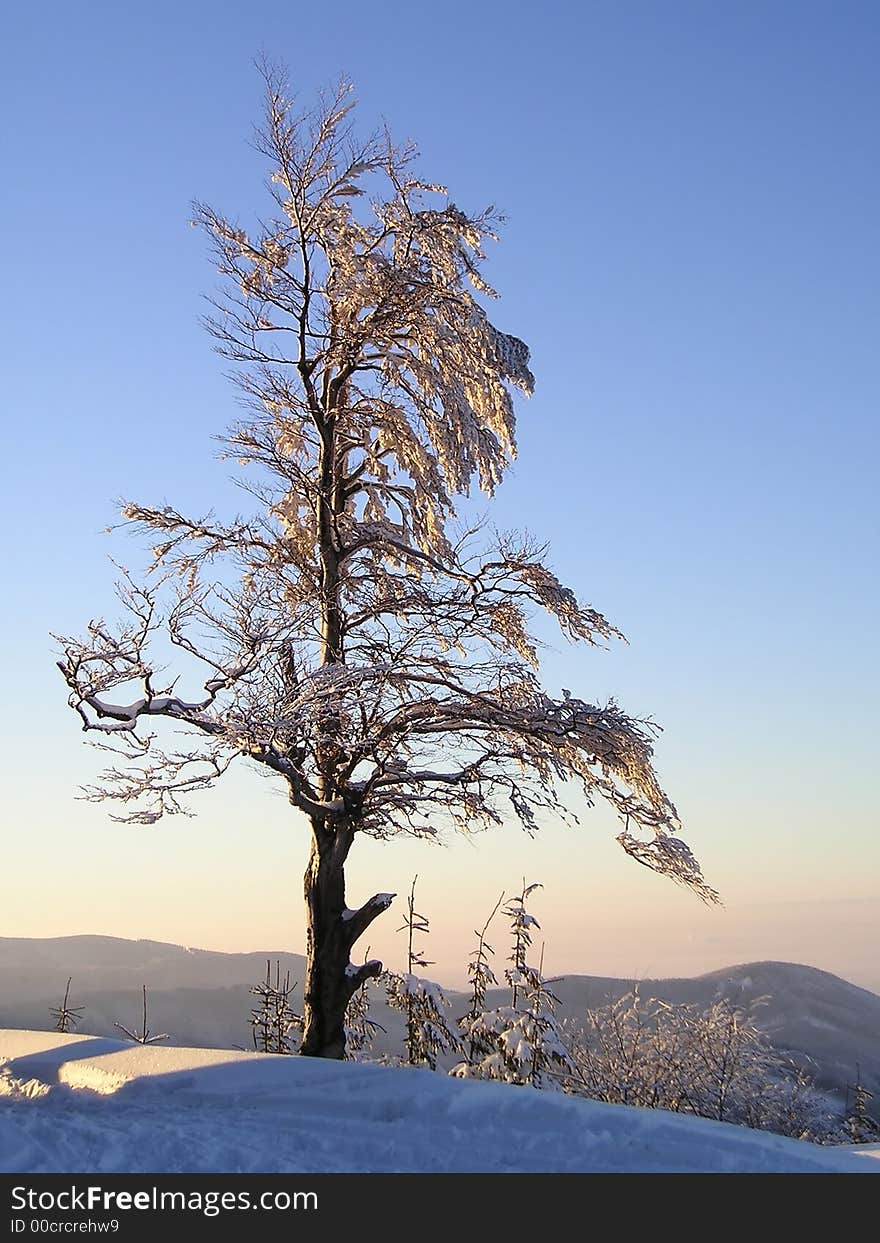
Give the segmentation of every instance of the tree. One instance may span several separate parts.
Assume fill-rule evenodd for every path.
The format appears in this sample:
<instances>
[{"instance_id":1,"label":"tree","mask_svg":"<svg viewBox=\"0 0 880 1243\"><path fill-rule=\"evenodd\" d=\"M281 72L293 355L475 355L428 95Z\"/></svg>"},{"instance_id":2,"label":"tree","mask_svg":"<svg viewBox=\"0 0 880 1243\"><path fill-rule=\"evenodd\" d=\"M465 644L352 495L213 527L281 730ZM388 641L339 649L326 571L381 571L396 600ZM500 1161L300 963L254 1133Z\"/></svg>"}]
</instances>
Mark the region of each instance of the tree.
<instances>
[{"instance_id":1,"label":"tree","mask_svg":"<svg viewBox=\"0 0 880 1243\"><path fill-rule=\"evenodd\" d=\"M379 1032L387 1035L386 1029L371 1016L371 1002L370 991L375 982L369 978L361 988L354 992L347 1006L345 1018L345 1058L351 1061L369 1060L372 1053L373 1042Z\"/></svg>"},{"instance_id":2,"label":"tree","mask_svg":"<svg viewBox=\"0 0 880 1243\"><path fill-rule=\"evenodd\" d=\"M598 1100L692 1114L820 1142L837 1142L837 1126L829 1113L827 1101L800 1066L772 1046L756 1022L756 1003L746 1009L722 997L704 1008L694 1004L673 1005L641 996L637 988L604 1007L588 1012L584 1027L570 1026L567 1035L574 1062L567 1084L568 1090Z\"/></svg>"},{"instance_id":3,"label":"tree","mask_svg":"<svg viewBox=\"0 0 880 1243\"><path fill-rule=\"evenodd\" d=\"M267 960L266 978L248 991L258 999L258 1004L251 1012L250 1022L255 1050L263 1052L281 1054L290 1054L293 1035L301 1031L302 1019L291 1009L290 1000L295 984L291 985L289 970L282 981L280 974L280 960L276 960L276 973L274 983L271 974L271 962Z\"/></svg>"},{"instance_id":4,"label":"tree","mask_svg":"<svg viewBox=\"0 0 880 1243\"><path fill-rule=\"evenodd\" d=\"M207 324L221 354L234 362L248 415L225 435L225 452L250 470L246 485L260 506L254 517L190 517L173 507L126 503L121 513L153 541L152 573L141 583L125 572L118 588L128 617L116 627L93 620L84 639L64 639L60 667L83 727L123 754L88 796L118 801L122 818L145 824L187 810L187 796L212 785L241 757L283 782L293 808L308 820L311 846L305 880L307 947L302 1053L342 1057L346 1003L381 963L350 964L351 948L394 895L377 894L355 910L346 905L344 866L357 834L434 836L443 825L470 830L502 823L506 810L531 833L541 811L568 816L559 787L570 778L580 781L588 804L599 795L614 804L624 824L618 840L633 858L713 899L652 767L653 723L631 718L612 702L601 708L566 692L556 699L541 687L529 614L544 609L570 639L595 644L620 634L600 613L579 601L546 565L545 551L529 537L510 533L479 540L481 523L458 526L453 501L475 485L491 496L516 452L512 390L533 391L527 346L493 326L482 303L496 296L481 273L486 240L494 238L499 218L491 209L471 216L412 170L416 152L382 134L358 141L351 122L353 98L347 82L308 113L289 100L280 74L266 67L267 117L256 141L271 167L272 216L250 233L206 205L197 205L196 220L211 239L225 284ZM184 657L180 674L163 681L159 632ZM149 729L161 720L190 734L190 745L168 748ZM201 667L202 689L186 695L178 686Z\"/></svg>"},{"instance_id":5,"label":"tree","mask_svg":"<svg viewBox=\"0 0 880 1243\"><path fill-rule=\"evenodd\" d=\"M489 1051L479 1039L476 1026L485 1009L486 994L489 988L495 986L498 982L490 962L495 950L486 940L489 927L504 898L503 891L481 930L473 930L477 940L477 944L468 961L467 973L470 984L470 1005L467 1013L458 1020L459 1027L466 1036L466 1057L464 1065L472 1066Z\"/></svg>"},{"instance_id":6,"label":"tree","mask_svg":"<svg viewBox=\"0 0 880 1243\"><path fill-rule=\"evenodd\" d=\"M416 875L413 880L403 925L398 931L408 931L406 974L385 972L386 994L388 1006L406 1015L406 1061L409 1065L428 1066L432 1071L436 1069L438 1057L456 1049L459 1042L446 1017L447 1001L441 988L433 982L416 975L415 969L433 965L414 944L415 933L428 934L430 930L429 919L415 910Z\"/></svg>"},{"instance_id":7,"label":"tree","mask_svg":"<svg viewBox=\"0 0 880 1243\"><path fill-rule=\"evenodd\" d=\"M79 1022L84 1006L74 1007L69 1005L70 986L73 978L69 976L62 1003L59 1008L50 1008L50 1013L55 1020L55 1030L61 1033L66 1033L75 1029Z\"/></svg>"},{"instance_id":8,"label":"tree","mask_svg":"<svg viewBox=\"0 0 880 1243\"><path fill-rule=\"evenodd\" d=\"M869 1108L873 1095L860 1080L860 1066L856 1065L856 1083L847 1085L847 1099L846 1116L843 1129L849 1140L855 1144L874 1142L880 1139L880 1126L869 1114ZM852 1091L852 1109L849 1108L849 1095Z\"/></svg>"},{"instance_id":9,"label":"tree","mask_svg":"<svg viewBox=\"0 0 880 1243\"><path fill-rule=\"evenodd\" d=\"M529 983L528 953L532 943L531 928L541 929L537 919L526 909L526 901L535 890L543 887L539 881L527 885L524 877L521 893L510 900L503 912L511 925L512 951L508 960L511 964L505 975L511 987L511 1006L517 1008L519 991Z\"/></svg>"},{"instance_id":10,"label":"tree","mask_svg":"<svg viewBox=\"0 0 880 1243\"><path fill-rule=\"evenodd\" d=\"M147 990L145 984L142 989L143 999L143 1014L141 1031L131 1028L115 1021L114 1026L118 1029L133 1042L148 1045L172 1038L166 1033L151 1034L147 1021L148 1008L147 1003Z\"/></svg>"},{"instance_id":11,"label":"tree","mask_svg":"<svg viewBox=\"0 0 880 1243\"><path fill-rule=\"evenodd\" d=\"M556 1014L559 1001L549 986L557 981L543 977L543 945L537 969L528 963L528 953L532 943L531 929L541 927L526 907L526 901L535 890L542 887L539 883L527 884L524 878L521 893L509 901L503 912L511 926L512 950L504 977L511 989L511 1002L485 1011L486 984L494 979L483 958L485 927L474 960L486 980L479 990L475 982L471 1012L460 1022L469 1050L467 1060L453 1067L451 1074L463 1078L489 1078L541 1088L559 1089L575 1068Z\"/></svg>"}]
</instances>

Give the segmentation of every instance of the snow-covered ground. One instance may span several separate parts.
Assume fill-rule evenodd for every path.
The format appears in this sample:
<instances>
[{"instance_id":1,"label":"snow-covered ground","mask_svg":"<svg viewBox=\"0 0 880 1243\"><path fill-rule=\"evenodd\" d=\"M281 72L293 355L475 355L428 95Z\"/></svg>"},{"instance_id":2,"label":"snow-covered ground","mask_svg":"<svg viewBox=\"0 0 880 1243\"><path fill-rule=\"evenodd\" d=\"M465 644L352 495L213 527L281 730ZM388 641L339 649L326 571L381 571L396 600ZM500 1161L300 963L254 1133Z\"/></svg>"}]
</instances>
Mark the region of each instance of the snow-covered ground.
<instances>
[{"instance_id":1,"label":"snow-covered ground","mask_svg":"<svg viewBox=\"0 0 880 1243\"><path fill-rule=\"evenodd\" d=\"M666 1113L599 1104L521 1087L455 1080L430 1072L239 1052L132 1045L106 1038L4 1030L0 1032L0 1170L11 1172L319 1172L427 1171L880 1172L880 1151L823 1148L733 1126Z\"/></svg>"}]
</instances>

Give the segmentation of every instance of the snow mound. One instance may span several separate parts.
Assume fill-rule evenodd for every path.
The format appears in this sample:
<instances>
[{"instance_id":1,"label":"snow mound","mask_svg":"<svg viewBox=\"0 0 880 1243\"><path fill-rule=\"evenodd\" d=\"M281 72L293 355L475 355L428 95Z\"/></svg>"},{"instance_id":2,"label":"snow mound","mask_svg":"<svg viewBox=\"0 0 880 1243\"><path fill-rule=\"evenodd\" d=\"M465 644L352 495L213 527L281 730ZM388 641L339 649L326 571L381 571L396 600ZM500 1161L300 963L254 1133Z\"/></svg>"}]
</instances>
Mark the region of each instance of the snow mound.
<instances>
[{"instance_id":1,"label":"snow mound","mask_svg":"<svg viewBox=\"0 0 880 1243\"><path fill-rule=\"evenodd\" d=\"M473 1172L880 1172L880 1151L822 1147L696 1118L592 1102L527 1088L452 1079L431 1072L232 1051L131 1045L105 1038L0 1029L0 1169L9 1172Z\"/></svg>"}]
</instances>

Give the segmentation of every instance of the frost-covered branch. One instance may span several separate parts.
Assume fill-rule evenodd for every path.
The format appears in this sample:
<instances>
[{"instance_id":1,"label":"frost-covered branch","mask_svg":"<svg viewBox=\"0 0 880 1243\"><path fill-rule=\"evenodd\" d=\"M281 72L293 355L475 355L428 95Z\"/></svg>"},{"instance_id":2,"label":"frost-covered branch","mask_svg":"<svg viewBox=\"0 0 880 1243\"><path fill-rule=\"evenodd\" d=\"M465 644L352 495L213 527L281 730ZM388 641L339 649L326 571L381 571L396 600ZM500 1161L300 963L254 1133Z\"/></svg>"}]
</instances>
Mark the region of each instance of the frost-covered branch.
<instances>
[{"instance_id":1,"label":"frost-covered branch","mask_svg":"<svg viewBox=\"0 0 880 1243\"><path fill-rule=\"evenodd\" d=\"M467 209L416 170L417 151L382 134L357 136L351 85L343 80L310 111L298 107L279 72L263 65L267 107L256 145L270 163L267 212L247 227L207 204L194 205L194 222L209 239L223 283L206 322L220 353L232 360L243 403L243 417L222 438L223 456L239 464L253 514L191 516L174 505L128 500L122 518L149 539L152 557L145 584L123 574L121 624L92 621L84 637L63 639L59 666L84 731L119 757L87 797L108 798L138 823L187 810L189 796L211 787L240 758L283 782L291 805L309 819L312 853L306 878L311 954L304 984L305 1052L342 1056L345 1005L380 964L350 964L351 943L383 908L378 896L351 915L344 899L344 864L356 834L436 836L447 826L467 832L512 820L531 834L545 816L577 817L562 795L579 781L585 805L605 798L621 817L620 845L641 863L714 900L653 768L654 724L565 690L556 696L541 686L534 616L546 614L569 641L600 645L622 637L615 626L562 582L550 566L547 548L528 535L457 527L456 500L477 488L490 498L517 454L514 397L534 391L528 346L496 324L495 292L485 275L487 252L501 225L494 209Z\"/></svg>"},{"instance_id":2,"label":"frost-covered branch","mask_svg":"<svg viewBox=\"0 0 880 1243\"><path fill-rule=\"evenodd\" d=\"M827 1143L837 1129L824 1099L802 1069L772 1046L756 1022L758 1001L747 1009L721 998L706 1008L685 1004L675 1005L643 997L637 987L610 1004L588 1012L583 1025L571 1024L566 1034L575 1059L567 1084L568 1090L594 1099L692 1114Z\"/></svg>"}]
</instances>

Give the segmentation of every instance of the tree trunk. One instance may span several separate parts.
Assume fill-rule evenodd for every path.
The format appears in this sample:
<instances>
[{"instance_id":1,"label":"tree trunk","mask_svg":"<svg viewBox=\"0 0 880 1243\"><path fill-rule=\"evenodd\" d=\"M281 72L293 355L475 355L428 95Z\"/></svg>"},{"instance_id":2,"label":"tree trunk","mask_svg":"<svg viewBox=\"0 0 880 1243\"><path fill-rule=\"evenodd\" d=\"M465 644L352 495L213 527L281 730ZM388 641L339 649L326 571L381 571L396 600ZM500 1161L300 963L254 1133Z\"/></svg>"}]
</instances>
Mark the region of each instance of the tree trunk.
<instances>
[{"instance_id":1,"label":"tree trunk","mask_svg":"<svg viewBox=\"0 0 880 1243\"><path fill-rule=\"evenodd\" d=\"M355 912L346 908L344 865L354 837L355 826L348 818L312 818L312 845L304 880L304 893L307 911L307 959L304 989L304 1034L300 1051L303 1055L342 1059L345 1053L345 1012L352 995L368 979L381 973L382 964L376 960L354 967L349 960L353 943L380 912L386 909L394 895L376 895ZM318 542L321 566L320 607L321 632L320 661L323 666L344 663L340 560L336 522L346 505L345 488L347 449L339 449L336 439L336 408L345 401L344 380L328 380L322 399L323 413L317 424L320 437L319 465ZM316 750L319 770L318 793L323 800L337 800L336 771L339 755L340 722L332 708L328 708L319 723L321 741Z\"/></svg>"},{"instance_id":2,"label":"tree trunk","mask_svg":"<svg viewBox=\"0 0 880 1243\"><path fill-rule=\"evenodd\" d=\"M377 976L382 970L381 962L374 960L355 967L350 962L350 951L355 941L378 914L386 909L394 895L377 894L355 912L346 909L344 866L354 835L352 827L345 823L332 826L320 821L313 821L310 858L304 879L304 893L307 911L307 959L304 989L304 1033L300 1053L304 1055L341 1059L345 1053L345 1012L351 996L367 979Z\"/></svg>"}]
</instances>

